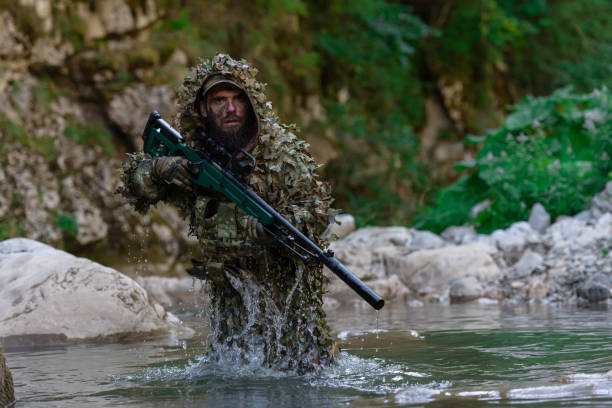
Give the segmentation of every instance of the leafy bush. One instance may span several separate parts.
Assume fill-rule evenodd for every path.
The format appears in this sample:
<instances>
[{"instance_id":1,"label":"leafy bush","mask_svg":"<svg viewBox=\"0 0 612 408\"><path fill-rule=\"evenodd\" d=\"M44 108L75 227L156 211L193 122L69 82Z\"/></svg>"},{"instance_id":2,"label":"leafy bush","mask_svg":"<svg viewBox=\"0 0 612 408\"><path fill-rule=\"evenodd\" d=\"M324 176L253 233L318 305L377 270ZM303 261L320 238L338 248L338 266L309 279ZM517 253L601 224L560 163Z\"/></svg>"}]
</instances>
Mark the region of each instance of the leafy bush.
<instances>
[{"instance_id":1,"label":"leafy bush","mask_svg":"<svg viewBox=\"0 0 612 408\"><path fill-rule=\"evenodd\" d=\"M451 186L441 191L434 208L416 217L414 225L439 232L449 225L474 224L482 233L505 227L516 221L526 219L532 206L539 201L553 218L562 214L573 214L588 207L591 197L600 190L610 178L612 147L612 93L604 87L589 94L573 94L571 88L560 89L547 97L526 97L516 106L500 128L486 132L484 137L468 137L468 141L474 143L484 142L475 160L456 163L456 170L472 169ZM490 205L474 217L470 218L470 210L475 204L486 201Z\"/></svg>"}]
</instances>

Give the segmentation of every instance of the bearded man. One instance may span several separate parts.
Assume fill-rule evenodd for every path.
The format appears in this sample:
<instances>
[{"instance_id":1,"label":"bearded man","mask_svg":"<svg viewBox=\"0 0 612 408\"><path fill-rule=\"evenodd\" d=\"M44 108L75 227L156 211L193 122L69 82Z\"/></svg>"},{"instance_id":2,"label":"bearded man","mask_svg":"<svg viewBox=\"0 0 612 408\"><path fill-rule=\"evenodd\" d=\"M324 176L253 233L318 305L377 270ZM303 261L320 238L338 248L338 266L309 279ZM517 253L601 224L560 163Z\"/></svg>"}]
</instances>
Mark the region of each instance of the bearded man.
<instances>
[{"instance_id":1,"label":"bearded man","mask_svg":"<svg viewBox=\"0 0 612 408\"><path fill-rule=\"evenodd\" d=\"M331 363L333 343L322 307L322 297L326 280L320 264L306 265L268 237L259 223L223 196L199 188L191 182L192 166L184 157L153 157L140 153L130 155L130 161L123 166L121 191L136 209L143 212L160 200L176 205L181 213L190 220L190 232L198 238L202 251L202 260L195 263L190 273L205 278L211 302L209 313L210 327L208 356L211 360L230 359L298 373L309 372ZM256 159L256 165L251 175L242 181L318 246L324 248L327 243L319 237L329 223L331 199L329 186L318 179L315 171L318 166L307 151L308 144L295 136L295 126L281 124L264 94L264 85L255 79L257 70L244 61L237 61L224 54L218 54L214 58L204 60L187 75L179 91L180 110L175 122L187 145L195 150L204 150L204 141L198 139L196 128L201 127L212 138L239 157L242 148Z\"/></svg>"}]
</instances>

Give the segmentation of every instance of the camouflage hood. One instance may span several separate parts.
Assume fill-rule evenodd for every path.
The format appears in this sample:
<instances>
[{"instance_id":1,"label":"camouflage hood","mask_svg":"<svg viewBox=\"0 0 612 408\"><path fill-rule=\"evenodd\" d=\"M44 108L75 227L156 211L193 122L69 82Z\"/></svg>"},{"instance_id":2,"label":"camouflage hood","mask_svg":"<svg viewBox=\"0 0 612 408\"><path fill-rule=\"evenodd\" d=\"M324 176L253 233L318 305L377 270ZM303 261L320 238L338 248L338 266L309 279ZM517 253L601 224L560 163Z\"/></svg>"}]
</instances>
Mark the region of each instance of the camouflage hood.
<instances>
[{"instance_id":1,"label":"camouflage hood","mask_svg":"<svg viewBox=\"0 0 612 408\"><path fill-rule=\"evenodd\" d=\"M266 103L264 92L265 84L258 82L255 77L258 71L244 60L237 61L225 54L218 54L211 58L204 59L188 73L178 91L179 112L176 119L176 126L188 142L192 139L196 128L205 124L199 112L198 99L199 90L206 81L213 76L220 75L230 80L247 94L256 118L255 132L245 149L250 152L257 143L262 124L262 119L272 117L271 103Z\"/></svg>"}]
</instances>

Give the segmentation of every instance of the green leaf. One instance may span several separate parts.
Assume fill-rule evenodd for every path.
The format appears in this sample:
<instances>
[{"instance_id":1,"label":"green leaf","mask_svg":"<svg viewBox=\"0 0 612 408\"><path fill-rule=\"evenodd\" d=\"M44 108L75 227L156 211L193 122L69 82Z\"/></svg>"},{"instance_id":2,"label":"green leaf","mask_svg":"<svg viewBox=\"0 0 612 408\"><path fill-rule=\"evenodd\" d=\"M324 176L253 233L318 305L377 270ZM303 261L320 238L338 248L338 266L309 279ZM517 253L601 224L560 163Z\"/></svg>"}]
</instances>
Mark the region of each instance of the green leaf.
<instances>
[{"instance_id":1,"label":"green leaf","mask_svg":"<svg viewBox=\"0 0 612 408\"><path fill-rule=\"evenodd\" d=\"M455 163L454 168L455 172L459 172L469 169L472 169L476 167L478 162L475 160L465 160Z\"/></svg>"}]
</instances>

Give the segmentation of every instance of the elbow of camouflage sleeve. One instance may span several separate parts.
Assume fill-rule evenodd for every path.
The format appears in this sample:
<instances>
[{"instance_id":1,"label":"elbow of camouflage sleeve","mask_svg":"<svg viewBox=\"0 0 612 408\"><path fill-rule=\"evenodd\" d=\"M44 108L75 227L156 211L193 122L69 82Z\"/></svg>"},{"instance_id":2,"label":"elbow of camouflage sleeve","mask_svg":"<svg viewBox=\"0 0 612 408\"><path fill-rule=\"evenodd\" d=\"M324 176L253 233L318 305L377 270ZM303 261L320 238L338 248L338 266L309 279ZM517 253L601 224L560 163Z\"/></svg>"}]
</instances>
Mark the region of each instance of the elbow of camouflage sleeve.
<instances>
[{"instance_id":1,"label":"elbow of camouflage sleeve","mask_svg":"<svg viewBox=\"0 0 612 408\"><path fill-rule=\"evenodd\" d=\"M127 198L129 203L133 205L137 210L142 211L154 204L162 198L163 188L155 183L152 179L151 175L152 161L150 157L141 153L130 154L130 161L124 164L122 169L121 178L123 185L118 191Z\"/></svg>"}]
</instances>

